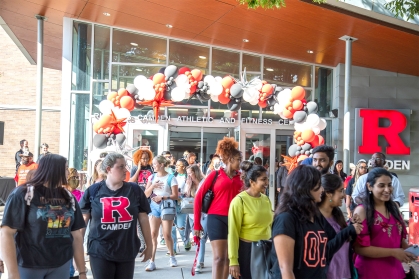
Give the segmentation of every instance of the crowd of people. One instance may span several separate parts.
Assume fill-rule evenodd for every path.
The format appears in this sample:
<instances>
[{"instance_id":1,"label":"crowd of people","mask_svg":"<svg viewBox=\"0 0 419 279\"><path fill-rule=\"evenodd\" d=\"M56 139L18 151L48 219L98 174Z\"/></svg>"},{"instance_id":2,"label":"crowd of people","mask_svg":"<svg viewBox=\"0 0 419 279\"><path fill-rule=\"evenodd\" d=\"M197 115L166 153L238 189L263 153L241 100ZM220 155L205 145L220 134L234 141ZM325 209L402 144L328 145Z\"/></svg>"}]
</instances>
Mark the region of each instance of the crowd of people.
<instances>
[{"instance_id":1,"label":"crowd of people","mask_svg":"<svg viewBox=\"0 0 419 279\"><path fill-rule=\"evenodd\" d=\"M323 278L327 279L368 278L385 278L404 279L407 274L402 265L417 260L416 256L408 251L406 226L399 209L406 200L397 175L385 169L386 158L384 153L374 153L369 161L359 160L349 176L343 172L343 162L335 159L335 150L332 146L322 145L312 149L312 156L293 166L288 162L276 167L277 199L273 205L267 195L269 180L268 170L259 160L245 161L235 139L226 137L219 141L215 152L203 166L198 165L196 153L185 152L184 157L176 160L168 150L156 156L147 148L140 148L133 155L133 166L129 169L124 155L114 152L104 154L94 164L88 186L80 185L80 176L76 169L68 167L66 158L48 152L48 144L43 145L44 156L34 164L25 140L21 141L21 149L16 154L17 180L19 185L10 195L5 206L0 239L1 250L0 272L4 264L8 267L9 278L72 278L77 270L79 278L86 278L85 261L89 260L93 278L133 278L137 254L147 262L145 270L158 272L155 260L158 245L166 245L170 268L178 266L176 255L180 252L177 242L179 233L185 250L189 251L194 245L200 249L194 267L196 274L204 270L205 245L209 239L213 254L212 275L213 279L242 278ZM263 255L257 253L258 245L265 248ZM347 215L339 209L346 203Z\"/></svg>"}]
</instances>

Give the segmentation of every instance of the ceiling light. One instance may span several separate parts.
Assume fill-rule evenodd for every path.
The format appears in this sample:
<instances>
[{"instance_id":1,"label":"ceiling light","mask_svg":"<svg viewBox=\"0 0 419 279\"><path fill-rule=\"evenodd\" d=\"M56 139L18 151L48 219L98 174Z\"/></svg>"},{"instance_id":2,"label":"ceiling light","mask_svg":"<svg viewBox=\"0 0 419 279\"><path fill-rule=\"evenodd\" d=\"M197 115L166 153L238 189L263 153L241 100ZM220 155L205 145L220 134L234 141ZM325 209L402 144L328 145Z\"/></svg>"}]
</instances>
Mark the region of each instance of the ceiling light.
<instances>
[{"instance_id":1,"label":"ceiling light","mask_svg":"<svg viewBox=\"0 0 419 279\"><path fill-rule=\"evenodd\" d=\"M200 59L206 59L206 57L204 56L199 56Z\"/></svg>"},{"instance_id":2,"label":"ceiling light","mask_svg":"<svg viewBox=\"0 0 419 279\"><path fill-rule=\"evenodd\" d=\"M243 43L244 42L246 43L250 41L247 39L243 39Z\"/></svg>"},{"instance_id":3,"label":"ceiling light","mask_svg":"<svg viewBox=\"0 0 419 279\"><path fill-rule=\"evenodd\" d=\"M142 71L144 71L142 69L138 68L134 70L141 72Z\"/></svg>"},{"instance_id":4,"label":"ceiling light","mask_svg":"<svg viewBox=\"0 0 419 279\"><path fill-rule=\"evenodd\" d=\"M173 26L169 24L166 24L166 27L169 28L173 28Z\"/></svg>"},{"instance_id":5,"label":"ceiling light","mask_svg":"<svg viewBox=\"0 0 419 279\"><path fill-rule=\"evenodd\" d=\"M105 12L104 11L103 15L108 16L110 16L112 14Z\"/></svg>"},{"instance_id":6,"label":"ceiling light","mask_svg":"<svg viewBox=\"0 0 419 279\"><path fill-rule=\"evenodd\" d=\"M266 71L275 71L271 68L266 68Z\"/></svg>"},{"instance_id":7,"label":"ceiling light","mask_svg":"<svg viewBox=\"0 0 419 279\"><path fill-rule=\"evenodd\" d=\"M179 139L178 141L183 141L183 139Z\"/></svg>"},{"instance_id":8,"label":"ceiling light","mask_svg":"<svg viewBox=\"0 0 419 279\"><path fill-rule=\"evenodd\" d=\"M307 53L311 54L315 53L311 50L307 50Z\"/></svg>"},{"instance_id":9,"label":"ceiling light","mask_svg":"<svg viewBox=\"0 0 419 279\"><path fill-rule=\"evenodd\" d=\"M138 44L137 43L131 42L130 44L133 46L138 46Z\"/></svg>"}]
</instances>

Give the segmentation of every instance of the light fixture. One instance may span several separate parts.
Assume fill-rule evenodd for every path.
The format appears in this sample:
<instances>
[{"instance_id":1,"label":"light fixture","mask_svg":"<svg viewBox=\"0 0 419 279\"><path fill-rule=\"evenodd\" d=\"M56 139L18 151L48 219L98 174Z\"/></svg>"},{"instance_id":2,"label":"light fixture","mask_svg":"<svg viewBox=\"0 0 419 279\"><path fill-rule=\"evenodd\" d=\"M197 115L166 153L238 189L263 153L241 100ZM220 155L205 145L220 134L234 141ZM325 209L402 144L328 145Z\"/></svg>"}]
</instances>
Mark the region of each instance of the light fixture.
<instances>
[{"instance_id":1,"label":"light fixture","mask_svg":"<svg viewBox=\"0 0 419 279\"><path fill-rule=\"evenodd\" d=\"M140 69L142 68L139 68L135 69L135 70L140 72L144 70Z\"/></svg>"},{"instance_id":2,"label":"light fixture","mask_svg":"<svg viewBox=\"0 0 419 279\"><path fill-rule=\"evenodd\" d=\"M204 56L199 56L200 59L206 59L206 57Z\"/></svg>"},{"instance_id":3,"label":"light fixture","mask_svg":"<svg viewBox=\"0 0 419 279\"><path fill-rule=\"evenodd\" d=\"M183 139L179 139L178 141L183 141Z\"/></svg>"},{"instance_id":4,"label":"light fixture","mask_svg":"<svg viewBox=\"0 0 419 279\"><path fill-rule=\"evenodd\" d=\"M275 71L271 68L266 68L266 71Z\"/></svg>"},{"instance_id":5,"label":"light fixture","mask_svg":"<svg viewBox=\"0 0 419 279\"><path fill-rule=\"evenodd\" d=\"M131 42L130 44L133 46L138 46L138 44L137 43Z\"/></svg>"},{"instance_id":6,"label":"light fixture","mask_svg":"<svg viewBox=\"0 0 419 279\"><path fill-rule=\"evenodd\" d=\"M166 24L166 27L169 28L173 28L173 26L169 24Z\"/></svg>"},{"instance_id":7,"label":"light fixture","mask_svg":"<svg viewBox=\"0 0 419 279\"><path fill-rule=\"evenodd\" d=\"M244 42L246 43L250 41L247 39L243 39L243 43Z\"/></svg>"},{"instance_id":8,"label":"light fixture","mask_svg":"<svg viewBox=\"0 0 419 279\"><path fill-rule=\"evenodd\" d=\"M103 15L108 16L110 16L112 14L105 12L104 11Z\"/></svg>"},{"instance_id":9,"label":"light fixture","mask_svg":"<svg viewBox=\"0 0 419 279\"><path fill-rule=\"evenodd\" d=\"M311 50L307 50L307 53L311 54L315 53Z\"/></svg>"}]
</instances>

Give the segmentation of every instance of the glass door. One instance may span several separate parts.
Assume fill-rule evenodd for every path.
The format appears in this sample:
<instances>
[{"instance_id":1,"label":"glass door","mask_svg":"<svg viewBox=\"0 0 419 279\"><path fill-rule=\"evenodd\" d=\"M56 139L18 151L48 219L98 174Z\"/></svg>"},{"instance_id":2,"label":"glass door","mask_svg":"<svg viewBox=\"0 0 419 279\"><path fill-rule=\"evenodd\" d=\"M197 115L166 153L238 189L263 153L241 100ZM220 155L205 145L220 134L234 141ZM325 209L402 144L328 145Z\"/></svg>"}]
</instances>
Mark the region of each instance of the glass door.
<instances>
[{"instance_id":1,"label":"glass door","mask_svg":"<svg viewBox=\"0 0 419 279\"><path fill-rule=\"evenodd\" d=\"M242 152L244 160L249 160L261 165L267 169L268 176L269 180L269 186L266 193L269 197L273 206L275 205L276 188L275 175L275 160L278 154L276 154L276 148L270 148L275 145L276 136L274 129L270 130L262 129L247 129L242 127L240 130L240 149Z\"/></svg>"}]
</instances>

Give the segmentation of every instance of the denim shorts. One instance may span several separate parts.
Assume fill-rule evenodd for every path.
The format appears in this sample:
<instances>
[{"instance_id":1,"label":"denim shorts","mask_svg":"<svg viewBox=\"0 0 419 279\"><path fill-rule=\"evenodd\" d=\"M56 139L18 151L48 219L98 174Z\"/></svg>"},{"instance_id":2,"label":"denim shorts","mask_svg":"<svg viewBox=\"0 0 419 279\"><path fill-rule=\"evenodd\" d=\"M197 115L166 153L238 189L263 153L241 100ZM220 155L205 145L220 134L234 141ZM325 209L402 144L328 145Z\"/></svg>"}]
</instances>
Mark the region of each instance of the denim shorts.
<instances>
[{"instance_id":1,"label":"denim shorts","mask_svg":"<svg viewBox=\"0 0 419 279\"><path fill-rule=\"evenodd\" d=\"M159 218L161 218L161 204L157 204L156 202L152 201L151 201L150 205L151 213L149 213L149 216L153 216Z\"/></svg>"}]
</instances>

